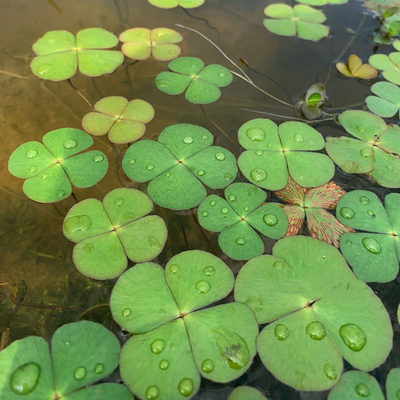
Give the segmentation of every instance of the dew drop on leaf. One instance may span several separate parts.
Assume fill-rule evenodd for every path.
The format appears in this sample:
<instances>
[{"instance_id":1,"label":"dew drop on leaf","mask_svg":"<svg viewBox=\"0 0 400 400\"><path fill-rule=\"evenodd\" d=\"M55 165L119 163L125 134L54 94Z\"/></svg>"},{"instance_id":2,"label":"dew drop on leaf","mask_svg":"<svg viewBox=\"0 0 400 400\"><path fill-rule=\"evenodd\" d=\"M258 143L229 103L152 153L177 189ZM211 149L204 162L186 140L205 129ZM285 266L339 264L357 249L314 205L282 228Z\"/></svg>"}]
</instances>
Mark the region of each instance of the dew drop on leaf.
<instances>
[{"instance_id":1,"label":"dew drop on leaf","mask_svg":"<svg viewBox=\"0 0 400 400\"><path fill-rule=\"evenodd\" d=\"M214 364L212 360L211 359L207 359L202 362L201 367L202 371L206 373L211 373L214 369Z\"/></svg>"},{"instance_id":2,"label":"dew drop on leaf","mask_svg":"<svg viewBox=\"0 0 400 400\"><path fill-rule=\"evenodd\" d=\"M48 179L49 175L49 174L46 173L42 175L41 180L44 181Z\"/></svg>"},{"instance_id":3,"label":"dew drop on leaf","mask_svg":"<svg viewBox=\"0 0 400 400\"><path fill-rule=\"evenodd\" d=\"M289 331L287 327L285 325L281 324L277 324L274 331L275 336L278 340L282 341L287 339L289 335Z\"/></svg>"},{"instance_id":4,"label":"dew drop on leaf","mask_svg":"<svg viewBox=\"0 0 400 400\"><path fill-rule=\"evenodd\" d=\"M355 214L354 210L348 207L343 207L340 209L340 213L342 217L346 219L350 219L354 218Z\"/></svg>"},{"instance_id":5,"label":"dew drop on leaf","mask_svg":"<svg viewBox=\"0 0 400 400\"><path fill-rule=\"evenodd\" d=\"M362 243L365 249L369 251L370 253L375 254L380 254L382 249L378 242L374 239L372 238L366 237L362 239Z\"/></svg>"},{"instance_id":6,"label":"dew drop on leaf","mask_svg":"<svg viewBox=\"0 0 400 400\"><path fill-rule=\"evenodd\" d=\"M202 214L203 217L207 217L209 214L207 211L203 211Z\"/></svg>"},{"instance_id":7,"label":"dew drop on leaf","mask_svg":"<svg viewBox=\"0 0 400 400\"><path fill-rule=\"evenodd\" d=\"M368 148L365 148L360 150L360 155L365 158L368 158L372 156L372 150Z\"/></svg>"},{"instance_id":8,"label":"dew drop on leaf","mask_svg":"<svg viewBox=\"0 0 400 400\"><path fill-rule=\"evenodd\" d=\"M183 140L184 143L187 144L192 144L194 140L192 137L188 136L189 137L184 137Z\"/></svg>"},{"instance_id":9,"label":"dew drop on leaf","mask_svg":"<svg viewBox=\"0 0 400 400\"><path fill-rule=\"evenodd\" d=\"M203 270L204 275L209 276L213 276L215 274L215 270L216 271L214 266L206 266Z\"/></svg>"},{"instance_id":10,"label":"dew drop on leaf","mask_svg":"<svg viewBox=\"0 0 400 400\"><path fill-rule=\"evenodd\" d=\"M169 267L169 271L173 274L176 274L179 270L179 266L177 265L172 265Z\"/></svg>"},{"instance_id":11,"label":"dew drop on leaf","mask_svg":"<svg viewBox=\"0 0 400 400\"><path fill-rule=\"evenodd\" d=\"M125 308L122 312L122 316L125 317L129 317L131 315L132 311L130 308Z\"/></svg>"},{"instance_id":12,"label":"dew drop on leaf","mask_svg":"<svg viewBox=\"0 0 400 400\"><path fill-rule=\"evenodd\" d=\"M146 167L147 170L150 171L154 169L155 168L154 164L148 164Z\"/></svg>"},{"instance_id":13,"label":"dew drop on leaf","mask_svg":"<svg viewBox=\"0 0 400 400\"><path fill-rule=\"evenodd\" d=\"M202 135L202 139L205 140L209 137L206 135Z\"/></svg>"},{"instance_id":14,"label":"dew drop on leaf","mask_svg":"<svg viewBox=\"0 0 400 400\"><path fill-rule=\"evenodd\" d=\"M224 161L225 159L225 154L221 152L219 152L215 154L215 158L220 161Z\"/></svg>"},{"instance_id":15,"label":"dew drop on leaf","mask_svg":"<svg viewBox=\"0 0 400 400\"><path fill-rule=\"evenodd\" d=\"M85 378L86 374L86 368L82 366L81 367L77 367L74 372L74 378L77 380L81 380Z\"/></svg>"},{"instance_id":16,"label":"dew drop on leaf","mask_svg":"<svg viewBox=\"0 0 400 400\"><path fill-rule=\"evenodd\" d=\"M169 365L169 362L168 361L164 359L165 360L161 360L159 364L159 368L162 370L164 370L168 369Z\"/></svg>"},{"instance_id":17,"label":"dew drop on leaf","mask_svg":"<svg viewBox=\"0 0 400 400\"><path fill-rule=\"evenodd\" d=\"M151 351L155 354L159 354L163 351L165 347L165 343L164 340L160 339L156 339L151 343L150 347Z\"/></svg>"},{"instance_id":18,"label":"dew drop on leaf","mask_svg":"<svg viewBox=\"0 0 400 400\"><path fill-rule=\"evenodd\" d=\"M29 172L32 173L33 173L37 172L37 167L35 166L31 166L33 167L29 168Z\"/></svg>"},{"instance_id":19,"label":"dew drop on leaf","mask_svg":"<svg viewBox=\"0 0 400 400\"><path fill-rule=\"evenodd\" d=\"M92 225L92 221L90 217L86 215L78 215L69 218L65 220L64 225L65 231L68 233L86 232L91 226Z\"/></svg>"},{"instance_id":20,"label":"dew drop on leaf","mask_svg":"<svg viewBox=\"0 0 400 400\"><path fill-rule=\"evenodd\" d=\"M321 322L317 321L314 321L309 324L308 324L306 328L306 332L309 336L311 338L315 340L321 340L326 336L326 332L325 328Z\"/></svg>"},{"instance_id":21,"label":"dew drop on leaf","mask_svg":"<svg viewBox=\"0 0 400 400\"><path fill-rule=\"evenodd\" d=\"M273 265L273 268L279 270L281 270L283 268L284 264L284 262L280 260L276 261Z\"/></svg>"},{"instance_id":22,"label":"dew drop on leaf","mask_svg":"<svg viewBox=\"0 0 400 400\"><path fill-rule=\"evenodd\" d=\"M37 69L36 67L36 71L39 75L43 75L49 71L52 67L52 65L48 64L42 64L44 65L40 65Z\"/></svg>"},{"instance_id":23,"label":"dew drop on leaf","mask_svg":"<svg viewBox=\"0 0 400 400\"><path fill-rule=\"evenodd\" d=\"M256 150L255 154L258 156L259 156L263 155L263 151L259 150Z\"/></svg>"},{"instance_id":24,"label":"dew drop on leaf","mask_svg":"<svg viewBox=\"0 0 400 400\"><path fill-rule=\"evenodd\" d=\"M22 365L17 368L12 374L10 378L10 386L12 391L17 394L21 395L25 395L31 393L35 388L37 386L41 371L40 366L34 362L30 362Z\"/></svg>"},{"instance_id":25,"label":"dew drop on leaf","mask_svg":"<svg viewBox=\"0 0 400 400\"><path fill-rule=\"evenodd\" d=\"M260 141L264 140L266 136L264 131L262 129L258 128L250 128L246 131L246 135L250 140L255 141Z\"/></svg>"},{"instance_id":26,"label":"dew drop on leaf","mask_svg":"<svg viewBox=\"0 0 400 400\"><path fill-rule=\"evenodd\" d=\"M375 214L373 210L368 210L367 213L369 216L374 217L375 217Z\"/></svg>"},{"instance_id":27,"label":"dew drop on leaf","mask_svg":"<svg viewBox=\"0 0 400 400\"><path fill-rule=\"evenodd\" d=\"M76 141L72 139L69 139L65 141L63 145L65 147L63 148L69 149L73 149L77 147L77 143Z\"/></svg>"},{"instance_id":28,"label":"dew drop on leaf","mask_svg":"<svg viewBox=\"0 0 400 400\"><path fill-rule=\"evenodd\" d=\"M129 159L129 164L132 164L130 165L135 164L136 160L132 159L130 161Z\"/></svg>"},{"instance_id":29,"label":"dew drop on leaf","mask_svg":"<svg viewBox=\"0 0 400 400\"><path fill-rule=\"evenodd\" d=\"M215 206L216 205L216 201L215 200L211 200L210 203L211 206Z\"/></svg>"},{"instance_id":30,"label":"dew drop on leaf","mask_svg":"<svg viewBox=\"0 0 400 400\"><path fill-rule=\"evenodd\" d=\"M351 246L352 245L352 241L350 240L346 240L345 244L346 242L346 245Z\"/></svg>"},{"instance_id":31,"label":"dew drop on leaf","mask_svg":"<svg viewBox=\"0 0 400 400\"><path fill-rule=\"evenodd\" d=\"M184 378L179 382L178 389L181 395L185 396L186 397L191 395L194 389L194 385L192 379L188 378Z\"/></svg>"},{"instance_id":32,"label":"dew drop on leaf","mask_svg":"<svg viewBox=\"0 0 400 400\"><path fill-rule=\"evenodd\" d=\"M368 397L369 395L369 391L368 387L364 384L362 383L360 383L356 385L355 390L357 394L361 397Z\"/></svg>"},{"instance_id":33,"label":"dew drop on leaf","mask_svg":"<svg viewBox=\"0 0 400 400\"><path fill-rule=\"evenodd\" d=\"M154 400L158 398L159 394L159 390L157 386L152 385L147 388L146 391L145 395L147 400Z\"/></svg>"},{"instance_id":34,"label":"dew drop on leaf","mask_svg":"<svg viewBox=\"0 0 400 400\"><path fill-rule=\"evenodd\" d=\"M327 363L326 363L323 368L324 372L328 379L333 380L337 379L338 374L337 373L336 369L333 364Z\"/></svg>"},{"instance_id":35,"label":"dew drop on leaf","mask_svg":"<svg viewBox=\"0 0 400 400\"><path fill-rule=\"evenodd\" d=\"M203 169L199 169L201 170L198 170L197 174L200 176L204 176L205 175L205 171Z\"/></svg>"},{"instance_id":36,"label":"dew drop on leaf","mask_svg":"<svg viewBox=\"0 0 400 400\"><path fill-rule=\"evenodd\" d=\"M116 198L118 199L115 199L114 203L116 206L120 206L124 203L124 199L120 198Z\"/></svg>"},{"instance_id":37,"label":"dew drop on leaf","mask_svg":"<svg viewBox=\"0 0 400 400\"><path fill-rule=\"evenodd\" d=\"M104 160L104 156L100 155L97 155L93 157L93 161L96 163L101 162Z\"/></svg>"},{"instance_id":38,"label":"dew drop on leaf","mask_svg":"<svg viewBox=\"0 0 400 400\"><path fill-rule=\"evenodd\" d=\"M345 344L350 350L355 351L360 351L365 345L367 341L366 336L362 329L356 324L349 323L344 325L340 327L339 332L342 339Z\"/></svg>"},{"instance_id":39,"label":"dew drop on leaf","mask_svg":"<svg viewBox=\"0 0 400 400\"><path fill-rule=\"evenodd\" d=\"M225 172L224 177L226 180L231 180L232 179L232 175L230 173L226 173Z\"/></svg>"},{"instance_id":40,"label":"dew drop on leaf","mask_svg":"<svg viewBox=\"0 0 400 400\"><path fill-rule=\"evenodd\" d=\"M264 170L260 168L254 168L250 173L251 178L256 182L260 182L264 181L267 177L268 176L265 170Z\"/></svg>"},{"instance_id":41,"label":"dew drop on leaf","mask_svg":"<svg viewBox=\"0 0 400 400\"><path fill-rule=\"evenodd\" d=\"M39 153L35 150L30 150L26 153L26 157L30 159L35 158L38 154Z\"/></svg>"},{"instance_id":42,"label":"dew drop on leaf","mask_svg":"<svg viewBox=\"0 0 400 400\"><path fill-rule=\"evenodd\" d=\"M210 288L210 284L206 281L201 280L196 283L196 287L197 291L201 294L205 294L205 293L209 292Z\"/></svg>"},{"instance_id":43,"label":"dew drop on leaf","mask_svg":"<svg viewBox=\"0 0 400 400\"><path fill-rule=\"evenodd\" d=\"M369 201L368 197L364 196L361 196L359 199L359 200L362 205L366 205L370 203L370 199Z\"/></svg>"},{"instance_id":44,"label":"dew drop on leaf","mask_svg":"<svg viewBox=\"0 0 400 400\"><path fill-rule=\"evenodd\" d=\"M170 85L170 81L165 79L161 79L156 81L158 87L161 88L165 88L169 86Z\"/></svg>"},{"instance_id":45,"label":"dew drop on leaf","mask_svg":"<svg viewBox=\"0 0 400 400\"><path fill-rule=\"evenodd\" d=\"M221 213L225 215L229 213L229 209L226 207L225 207L221 209Z\"/></svg>"},{"instance_id":46,"label":"dew drop on leaf","mask_svg":"<svg viewBox=\"0 0 400 400\"><path fill-rule=\"evenodd\" d=\"M244 238L240 237L238 239L237 237L235 241L236 243L237 244L241 246L245 244L246 242L246 240Z\"/></svg>"},{"instance_id":47,"label":"dew drop on leaf","mask_svg":"<svg viewBox=\"0 0 400 400\"><path fill-rule=\"evenodd\" d=\"M304 140L303 136L299 134L298 134L294 136L294 140L298 143L302 143Z\"/></svg>"},{"instance_id":48,"label":"dew drop on leaf","mask_svg":"<svg viewBox=\"0 0 400 400\"><path fill-rule=\"evenodd\" d=\"M236 200L236 196L234 194L230 194L228 198L229 201L231 202L235 202Z\"/></svg>"},{"instance_id":49,"label":"dew drop on leaf","mask_svg":"<svg viewBox=\"0 0 400 400\"><path fill-rule=\"evenodd\" d=\"M100 363L98 363L95 367L95 373L99 375L103 373L104 371L104 365Z\"/></svg>"},{"instance_id":50,"label":"dew drop on leaf","mask_svg":"<svg viewBox=\"0 0 400 400\"><path fill-rule=\"evenodd\" d=\"M273 226L277 225L278 221L278 218L273 214L265 214L263 217L264 222L269 226Z\"/></svg>"},{"instance_id":51,"label":"dew drop on leaf","mask_svg":"<svg viewBox=\"0 0 400 400\"><path fill-rule=\"evenodd\" d=\"M244 211L247 212L251 209L247 206L245 208L244 206Z\"/></svg>"}]
</instances>

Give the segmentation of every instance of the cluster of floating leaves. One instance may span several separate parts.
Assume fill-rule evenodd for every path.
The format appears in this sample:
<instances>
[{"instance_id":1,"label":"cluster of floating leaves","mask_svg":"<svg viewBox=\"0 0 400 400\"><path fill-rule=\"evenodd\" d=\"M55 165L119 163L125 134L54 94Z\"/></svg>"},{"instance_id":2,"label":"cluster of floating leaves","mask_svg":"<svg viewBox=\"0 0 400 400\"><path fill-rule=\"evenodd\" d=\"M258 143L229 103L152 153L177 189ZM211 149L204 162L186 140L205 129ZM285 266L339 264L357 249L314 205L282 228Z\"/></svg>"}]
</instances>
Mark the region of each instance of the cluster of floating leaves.
<instances>
[{"instance_id":1,"label":"cluster of floating leaves","mask_svg":"<svg viewBox=\"0 0 400 400\"><path fill-rule=\"evenodd\" d=\"M393 41L393 46L398 52L392 52L388 55L384 54L375 54L369 57L369 62L370 64L377 69L383 71L382 74L385 79L391 82L396 84L400 84L400 48L400 40Z\"/></svg>"}]
</instances>

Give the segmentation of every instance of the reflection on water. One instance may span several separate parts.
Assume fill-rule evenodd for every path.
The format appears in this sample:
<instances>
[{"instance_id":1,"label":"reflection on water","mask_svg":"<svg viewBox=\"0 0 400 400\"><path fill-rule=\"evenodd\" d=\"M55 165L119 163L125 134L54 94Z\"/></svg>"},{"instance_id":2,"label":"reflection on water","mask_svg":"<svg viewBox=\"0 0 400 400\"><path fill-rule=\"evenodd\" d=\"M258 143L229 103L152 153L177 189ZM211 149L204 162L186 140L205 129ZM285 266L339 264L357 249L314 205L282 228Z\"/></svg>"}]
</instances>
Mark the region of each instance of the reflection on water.
<instances>
[{"instance_id":1,"label":"reflection on water","mask_svg":"<svg viewBox=\"0 0 400 400\"><path fill-rule=\"evenodd\" d=\"M202 31L243 67L259 86L293 104L313 82L328 80L328 94L331 108L361 102L370 91L363 82L341 78L332 66L363 18L361 5L356 2L341 6L324 7L331 30L331 36L317 43L272 35L262 26L263 10L269 2L265 0L208 0L204 6L191 10L176 9L168 10L157 9L144 0L13 0L0 0L0 70L9 71L10 75L0 74L0 132L1 136L0 203L1 211L0 234L0 330L4 339L10 341L30 335L39 335L49 338L58 326L82 318L90 318L104 324L124 339L124 335L112 321L107 304L114 281L101 282L85 278L74 267L71 258L73 244L62 236L62 218L74 203L72 197L58 204L44 205L32 202L24 196L21 189L22 181L11 176L7 170L7 158L17 146L29 140L39 140L48 131L63 127L80 127L80 119L89 111L89 107L67 82L43 82L30 74L31 44L48 30L65 29L74 32L86 27L99 26L118 34L127 28L143 26L150 28L162 26L174 28L175 22ZM123 65L113 74L94 79L78 75L72 79L73 84L93 103L105 96L116 95L147 100L156 108L156 117L147 127L146 138L156 138L163 128L174 123L187 122L204 126L215 135L215 144L224 146L238 156L242 150L234 139L240 124L259 115L242 109L255 109L281 115L291 115L291 109L274 102L239 79L232 85L224 89L222 99L216 104L200 107L187 103L182 96L170 97L155 89L154 79L158 72L166 69L166 63L147 60ZM216 245L216 236L200 228L192 212L174 212L156 207L156 213L168 220L169 244L157 260L162 263L176 253L188 249L204 249L222 257L236 273L243 263L227 260ZM299 393L278 382L261 364L258 357L248 372L239 380L227 385L216 384L203 379L202 388L195 399L225 399L233 386L244 384L256 385L272 399L326 399L326 393ZM105 152L110 161L110 169L105 178L93 188L75 190L78 200L91 197L101 198L112 189L125 185L144 189L145 185L132 184L119 168L126 146L113 147L103 138L95 138L95 148ZM202 38L187 30L179 29L183 35L182 54L201 57L207 64L218 63L231 67L219 52ZM369 15L350 48L365 60L373 51L372 34L375 22ZM359 188L375 191L381 198L389 191L360 175L350 177L338 171L334 180L348 190ZM386 305L394 322L398 302L399 280L383 285L371 285ZM399 326L395 324L395 349L385 364L372 373L383 383L390 368L400 365ZM341 131L334 122L314 125L325 135L340 135ZM274 241L265 238L266 252L270 251Z\"/></svg>"}]
</instances>

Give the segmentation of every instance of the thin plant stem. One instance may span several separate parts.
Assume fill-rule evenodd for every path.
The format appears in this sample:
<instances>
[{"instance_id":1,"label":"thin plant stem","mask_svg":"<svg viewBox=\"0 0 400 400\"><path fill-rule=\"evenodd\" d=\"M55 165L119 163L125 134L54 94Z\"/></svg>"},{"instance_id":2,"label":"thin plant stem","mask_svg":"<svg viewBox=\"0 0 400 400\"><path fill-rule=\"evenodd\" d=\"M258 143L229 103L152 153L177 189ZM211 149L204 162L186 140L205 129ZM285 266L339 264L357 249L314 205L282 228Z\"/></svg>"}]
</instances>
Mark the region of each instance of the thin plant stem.
<instances>
[{"instance_id":1,"label":"thin plant stem","mask_svg":"<svg viewBox=\"0 0 400 400\"><path fill-rule=\"evenodd\" d=\"M76 203L80 202L79 201L77 197L73 191L72 190L71 194Z\"/></svg>"},{"instance_id":2,"label":"thin plant stem","mask_svg":"<svg viewBox=\"0 0 400 400\"><path fill-rule=\"evenodd\" d=\"M77 320L79 321L83 316L92 311L98 308L105 307L109 307L109 303L101 303L90 307L84 311L78 316Z\"/></svg>"},{"instance_id":3,"label":"thin plant stem","mask_svg":"<svg viewBox=\"0 0 400 400\"><path fill-rule=\"evenodd\" d=\"M89 106L91 108L93 108L93 106L92 104L82 92L72 83L71 79L69 79L67 80L69 84L77 93Z\"/></svg>"},{"instance_id":4,"label":"thin plant stem","mask_svg":"<svg viewBox=\"0 0 400 400\"><path fill-rule=\"evenodd\" d=\"M25 76L3 70L0 69L0 74L2 74L16 78L21 79L29 79L33 77L34 76L33 74Z\"/></svg>"},{"instance_id":5,"label":"thin plant stem","mask_svg":"<svg viewBox=\"0 0 400 400\"><path fill-rule=\"evenodd\" d=\"M185 247L186 251L189 247L186 231L181 217L180 218L181 222L180 220L182 231L182 232L184 239Z\"/></svg>"},{"instance_id":6,"label":"thin plant stem","mask_svg":"<svg viewBox=\"0 0 400 400\"><path fill-rule=\"evenodd\" d=\"M209 23L208 19L196 16L192 14L186 9L184 7L180 6L181 10L187 15L192 18L203 22L211 29L216 31L219 37L220 35L220 33L218 29Z\"/></svg>"}]
</instances>

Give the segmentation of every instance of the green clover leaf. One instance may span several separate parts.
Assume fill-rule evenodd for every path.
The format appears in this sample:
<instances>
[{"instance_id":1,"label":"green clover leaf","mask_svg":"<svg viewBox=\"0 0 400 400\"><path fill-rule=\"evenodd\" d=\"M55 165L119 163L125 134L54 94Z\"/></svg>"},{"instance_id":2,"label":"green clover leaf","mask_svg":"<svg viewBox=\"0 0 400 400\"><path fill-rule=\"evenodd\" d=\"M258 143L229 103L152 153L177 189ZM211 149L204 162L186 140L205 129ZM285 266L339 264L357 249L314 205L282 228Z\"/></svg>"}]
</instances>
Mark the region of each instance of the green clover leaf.
<instances>
[{"instance_id":1,"label":"green clover leaf","mask_svg":"<svg viewBox=\"0 0 400 400\"><path fill-rule=\"evenodd\" d=\"M385 79L391 82L396 84L400 84L400 52L393 52L388 55L384 54L375 54L369 57L369 64L378 69L383 71L382 74Z\"/></svg>"},{"instance_id":2,"label":"green clover leaf","mask_svg":"<svg viewBox=\"0 0 400 400\"><path fill-rule=\"evenodd\" d=\"M23 191L29 198L38 202L47 203L63 200L71 195L73 185L79 188L85 188L93 186L104 177L108 169L108 159L101 151L94 150L81 153L93 144L93 139L84 131L72 128L62 128L48 132L43 138L43 144L36 141L27 142L19 146L10 156L8 167L10 173L17 177L26 179L23 185Z\"/></svg>"},{"instance_id":3,"label":"green clover leaf","mask_svg":"<svg viewBox=\"0 0 400 400\"><path fill-rule=\"evenodd\" d=\"M135 60L141 60L148 59L151 55L156 59L162 61L169 61L179 56L181 52L180 48L176 43L182 42L183 38L180 33L174 30L166 28L156 28L151 30L146 28L133 28L125 31L120 34L119 39L123 44L121 49L125 56Z\"/></svg>"},{"instance_id":4,"label":"green clover leaf","mask_svg":"<svg viewBox=\"0 0 400 400\"><path fill-rule=\"evenodd\" d=\"M178 7L179 6L183 8L195 8L200 6L204 4L205 0L148 0L151 5L161 8L166 8L166 9Z\"/></svg>"},{"instance_id":5,"label":"green clover leaf","mask_svg":"<svg viewBox=\"0 0 400 400\"><path fill-rule=\"evenodd\" d=\"M329 35L329 27L321 24L326 20L325 14L321 11L315 9L307 5L295 5L294 7L281 3L271 4L264 9L264 13L268 18L263 21L265 28L272 33L284 36L297 36L303 39L317 41Z\"/></svg>"},{"instance_id":6,"label":"green clover leaf","mask_svg":"<svg viewBox=\"0 0 400 400\"><path fill-rule=\"evenodd\" d=\"M15 341L0 353L0 398L10 400L17 400L23 398L27 400L53 400L57 399L76 400L85 400L93 398L97 400L132 400L132 396L124 385L112 383L103 383L93 386L88 386L110 375L118 365L120 350L120 344L116 337L100 324L89 321L82 321L63 325L54 333L51 343L51 352L46 341L42 337L31 336Z\"/></svg>"},{"instance_id":7,"label":"green clover leaf","mask_svg":"<svg viewBox=\"0 0 400 400\"><path fill-rule=\"evenodd\" d=\"M264 203L267 195L263 190L251 184L245 183L234 183L225 189L225 200L217 195L211 195L204 199L198 209L198 218L201 225L206 229L213 232L220 232L218 242L222 250L231 258L237 260L247 260L264 253L264 244L257 231L270 238L278 239L285 235L288 227L288 221L285 213L278 203Z\"/></svg>"},{"instance_id":8,"label":"green clover leaf","mask_svg":"<svg viewBox=\"0 0 400 400\"><path fill-rule=\"evenodd\" d=\"M258 327L253 313L246 305L239 303L222 304L209 308L204 308L228 295L232 290L234 282L233 273L224 262L212 254L198 250L183 252L175 256L167 263L165 270L155 263L139 264L125 272L115 284L110 301L113 318L119 325L134 334L123 346L120 359L120 369L122 378L134 394L140 398L163 400L190 398L196 394L200 383L200 375L215 382L228 382L241 376L249 367L255 354L255 339L258 333Z\"/></svg>"},{"instance_id":9,"label":"green clover leaf","mask_svg":"<svg viewBox=\"0 0 400 400\"><path fill-rule=\"evenodd\" d=\"M399 236L400 230L399 218L400 214L400 194L394 193L387 195L385 199L385 209L379 199L373 192L361 190L355 190L342 197L338 204L337 211L337 218L346 225L352 228L364 231L364 233L348 233L343 235L340 242L341 251L349 263L357 277L365 281L387 282L396 278L399 270L399 259L398 252L400 248Z\"/></svg>"},{"instance_id":10,"label":"green clover leaf","mask_svg":"<svg viewBox=\"0 0 400 400\"><path fill-rule=\"evenodd\" d=\"M172 72L168 71L159 73L156 78L155 82L159 90L170 95L178 95L185 92L185 98L190 102L194 104L209 104L218 100L221 96L221 92L219 88L228 86L232 82L233 77L230 71L226 68L217 64L212 64L205 67L204 63L201 59L194 57L180 57L170 62L168 66Z\"/></svg>"},{"instance_id":11,"label":"green clover leaf","mask_svg":"<svg viewBox=\"0 0 400 400\"><path fill-rule=\"evenodd\" d=\"M107 134L109 139L112 143L123 144L136 141L144 135L146 129L145 124L151 121L154 116L154 109L151 104L146 101L138 99L132 100L128 102L126 98L118 96L111 96L99 100L94 106L94 111L90 112L83 117L82 122L82 126L85 131L95 136L99 136Z\"/></svg>"},{"instance_id":12,"label":"green clover leaf","mask_svg":"<svg viewBox=\"0 0 400 400\"><path fill-rule=\"evenodd\" d=\"M48 32L33 44L33 50L37 56L31 62L32 72L39 78L56 81L66 80L74 76L78 68L82 74L94 77L113 72L123 61L123 54L119 51L107 49L115 47L118 43L118 38L111 33L101 28L87 28L78 32L76 37L70 32L63 30L57 30Z\"/></svg>"},{"instance_id":13,"label":"green clover leaf","mask_svg":"<svg viewBox=\"0 0 400 400\"><path fill-rule=\"evenodd\" d=\"M385 361L392 347L393 332L389 316L380 300L368 286L354 276L340 252L334 247L322 241L303 236L292 236L280 240L274 245L272 255L264 255L248 261L238 273L235 288L235 300L247 304L255 313L257 320L260 324L268 323L257 338L257 349L263 363L276 378L298 390L316 391L330 389L339 380L343 367L342 357L354 367L363 370L372 370Z\"/></svg>"},{"instance_id":14,"label":"green clover leaf","mask_svg":"<svg viewBox=\"0 0 400 400\"><path fill-rule=\"evenodd\" d=\"M393 117L397 113L399 112L400 106L400 89L398 86L388 82L378 82L371 86L371 91L377 96L368 96L366 99L366 103L369 110L373 113L385 118Z\"/></svg>"},{"instance_id":15,"label":"green clover leaf","mask_svg":"<svg viewBox=\"0 0 400 400\"><path fill-rule=\"evenodd\" d=\"M256 389L252 387L246 386L241 386L234 389L229 396L227 400L268 400L261 392Z\"/></svg>"},{"instance_id":16,"label":"green clover leaf","mask_svg":"<svg viewBox=\"0 0 400 400\"><path fill-rule=\"evenodd\" d=\"M279 127L270 119L257 118L247 122L240 127L238 134L240 144L247 150L241 154L238 160L239 168L248 180L256 185L269 190L281 190L288 184L289 174L300 185L304 187L315 187L325 184L334 176L334 163L324 154L316 153L311 151L324 149L324 140L321 134L313 128L304 123L292 121L282 123Z\"/></svg>"},{"instance_id":17,"label":"green clover leaf","mask_svg":"<svg viewBox=\"0 0 400 400\"><path fill-rule=\"evenodd\" d=\"M305 4L312 6L323 6L329 4L335 5L338 4L344 4L348 2L350 0L296 0L297 2Z\"/></svg>"},{"instance_id":18,"label":"green clover leaf","mask_svg":"<svg viewBox=\"0 0 400 400\"><path fill-rule=\"evenodd\" d=\"M78 203L71 208L64 219L63 228L64 235L72 241L77 243L73 250L73 260L78 270L85 275L97 279L110 279L118 277L127 267L127 257L134 262L142 262L151 260L159 255L165 244L167 236L167 229L163 219L155 215L148 216L153 207L153 203L146 194L136 189L119 188L113 190L106 195L101 203L98 199L87 199Z\"/></svg>"},{"instance_id":19,"label":"green clover leaf","mask_svg":"<svg viewBox=\"0 0 400 400\"><path fill-rule=\"evenodd\" d=\"M224 148L217 146L211 146L214 139L213 135L206 129L192 124L175 124L164 129L159 136L158 141L142 140L131 145L126 152L122 162L123 169L130 179L137 182L150 182L147 189L148 194L155 203L163 207L178 210L185 210L197 206L207 195L205 185L213 189L223 189L234 180L237 174L236 160L232 153Z\"/></svg>"},{"instance_id":20,"label":"green clover leaf","mask_svg":"<svg viewBox=\"0 0 400 400\"><path fill-rule=\"evenodd\" d=\"M342 112L339 117L339 121L347 132L357 139L341 136L343 137L328 137L326 141L326 150L328 154L337 165L347 173L366 173L380 185L385 187L394 188L400 187L400 160L398 156L400 153L400 127L393 125L387 126L384 120L378 116L364 111L356 110Z\"/></svg>"}]
</instances>

